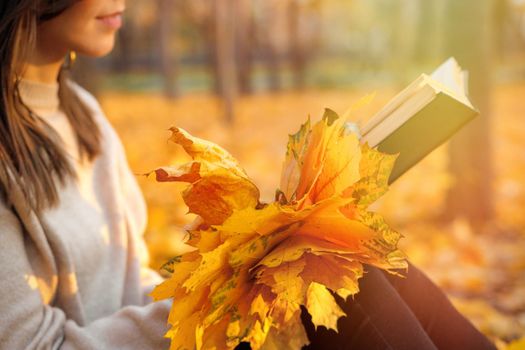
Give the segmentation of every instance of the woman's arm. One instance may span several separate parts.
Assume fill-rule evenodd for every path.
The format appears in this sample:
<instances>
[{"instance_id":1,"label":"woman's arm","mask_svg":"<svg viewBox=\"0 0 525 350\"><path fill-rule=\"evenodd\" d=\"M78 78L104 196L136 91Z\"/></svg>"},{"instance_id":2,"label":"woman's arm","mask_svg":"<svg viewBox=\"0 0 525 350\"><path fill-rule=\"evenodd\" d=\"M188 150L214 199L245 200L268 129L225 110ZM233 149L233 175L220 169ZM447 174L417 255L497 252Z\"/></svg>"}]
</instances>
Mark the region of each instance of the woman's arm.
<instances>
[{"instance_id":1,"label":"woman's arm","mask_svg":"<svg viewBox=\"0 0 525 350\"><path fill-rule=\"evenodd\" d=\"M87 325L80 325L69 319L62 309L52 306L53 298L50 294L55 288L46 284L31 267L24 240L24 234L19 221L12 212L0 204L0 315L0 349L159 349L168 348L170 342L162 336L167 330L166 321L170 306L169 302L150 304L146 306L128 306L109 316L97 320Z\"/></svg>"},{"instance_id":2,"label":"woman's arm","mask_svg":"<svg viewBox=\"0 0 525 350\"><path fill-rule=\"evenodd\" d=\"M157 284L162 283L163 279L158 272L150 268L150 255L144 239L144 234L146 230L146 205L142 193L135 177L129 166L123 145L117 134L107 120L101 120L100 122L103 127L107 131L114 143L117 153L119 177L121 181L121 191L125 199L127 212L127 219L129 226L134 228L134 234L137 236L138 254L141 266L140 273L140 284L142 288L143 304L147 304L154 301L149 295Z\"/></svg>"}]
</instances>

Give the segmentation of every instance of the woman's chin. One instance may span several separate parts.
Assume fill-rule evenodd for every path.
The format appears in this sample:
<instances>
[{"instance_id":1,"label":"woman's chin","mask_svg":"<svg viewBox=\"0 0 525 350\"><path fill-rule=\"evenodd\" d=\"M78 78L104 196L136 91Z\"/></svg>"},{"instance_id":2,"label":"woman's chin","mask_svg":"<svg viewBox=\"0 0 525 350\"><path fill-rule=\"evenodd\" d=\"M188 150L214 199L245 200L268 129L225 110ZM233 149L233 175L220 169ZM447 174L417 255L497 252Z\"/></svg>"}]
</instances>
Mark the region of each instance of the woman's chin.
<instances>
[{"instance_id":1,"label":"woman's chin","mask_svg":"<svg viewBox=\"0 0 525 350\"><path fill-rule=\"evenodd\" d=\"M74 49L73 50L82 55L94 58L102 57L107 55L113 50L115 42L114 37L109 40L101 41L96 44L98 45L91 45L87 47L85 46Z\"/></svg>"}]
</instances>

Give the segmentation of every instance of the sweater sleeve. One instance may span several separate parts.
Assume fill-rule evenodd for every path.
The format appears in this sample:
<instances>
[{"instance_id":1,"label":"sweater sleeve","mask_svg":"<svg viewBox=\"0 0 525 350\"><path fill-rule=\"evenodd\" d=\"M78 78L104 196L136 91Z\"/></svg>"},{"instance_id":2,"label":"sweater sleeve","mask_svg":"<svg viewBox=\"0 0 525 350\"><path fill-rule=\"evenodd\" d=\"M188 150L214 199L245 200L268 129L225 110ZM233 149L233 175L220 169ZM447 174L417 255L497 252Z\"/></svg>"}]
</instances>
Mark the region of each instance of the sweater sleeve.
<instances>
[{"instance_id":1,"label":"sweater sleeve","mask_svg":"<svg viewBox=\"0 0 525 350\"><path fill-rule=\"evenodd\" d=\"M168 348L169 342L163 336L167 330L166 322L170 306L170 301L149 304L145 306L128 306L107 317L99 319L83 327L68 318L60 308L51 306L53 296L50 291L54 289L49 283L57 283L44 280L33 270L28 257L31 253L26 247L24 240L24 234L19 221L15 214L0 203L0 282L0 349L161 349Z\"/></svg>"},{"instance_id":2,"label":"sweater sleeve","mask_svg":"<svg viewBox=\"0 0 525 350\"><path fill-rule=\"evenodd\" d=\"M153 301L149 295L156 285L160 284L163 280L159 273L149 267L150 263L150 255L144 239L147 221L147 212L144 198L136 179L136 176L129 165L124 146L113 126L107 118L96 98L79 85L72 81L70 81L71 86L91 110L104 136L103 139L112 146L106 148L116 150L117 165L121 182L121 192L125 198L129 227L135 238L137 252L140 262L140 282L143 304L147 304Z\"/></svg>"},{"instance_id":3,"label":"sweater sleeve","mask_svg":"<svg viewBox=\"0 0 525 350\"><path fill-rule=\"evenodd\" d=\"M160 284L163 280L159 273L150 267L150 255L144 239L144 234L146 229L147 217L147 212L144 198L136 179L128 163L124 148L121 141L107 121L106 128L110 128L113 139L117 146L116 148L118 153L120 178L122 182L122 192L125 197L125 201L127 206L128 220L129 224L137 243L137 254L139 258L141 267L140 270L140 283L142 290L143 303L146 304L153 301L149 295L156 285Z\"/></svg>"}]
</instances>

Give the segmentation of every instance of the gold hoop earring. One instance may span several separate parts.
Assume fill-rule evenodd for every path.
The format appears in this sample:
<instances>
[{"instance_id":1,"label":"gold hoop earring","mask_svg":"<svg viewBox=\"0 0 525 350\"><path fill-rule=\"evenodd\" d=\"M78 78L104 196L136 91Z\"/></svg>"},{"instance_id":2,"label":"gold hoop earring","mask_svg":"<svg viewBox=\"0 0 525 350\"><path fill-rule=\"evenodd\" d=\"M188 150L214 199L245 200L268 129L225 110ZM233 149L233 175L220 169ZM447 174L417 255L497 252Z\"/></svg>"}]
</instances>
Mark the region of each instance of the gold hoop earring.
<instances>
[{"instance_id":1,"label":"gold hoop earring","mask_svg":"<svg viewBox=\"0 0 525 350\"><path fill-rule=\"evenodd\" d=\"M77 58L77 56L76 52L71 50L66 57L66 59L64 63L64 68L67 69L71 69L73 66Z\"/></svg>"}]
</instances>

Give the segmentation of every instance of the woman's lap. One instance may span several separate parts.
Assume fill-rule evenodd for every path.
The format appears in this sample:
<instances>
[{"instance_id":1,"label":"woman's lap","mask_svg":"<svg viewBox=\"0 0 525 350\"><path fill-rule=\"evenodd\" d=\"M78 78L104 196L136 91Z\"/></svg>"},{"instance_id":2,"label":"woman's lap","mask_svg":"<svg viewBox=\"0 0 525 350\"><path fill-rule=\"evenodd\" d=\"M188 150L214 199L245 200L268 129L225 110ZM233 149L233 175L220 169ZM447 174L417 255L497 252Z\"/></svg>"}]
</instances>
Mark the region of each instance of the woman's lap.
<instances>
[{"instance_id":1,"label":"woman's lap","mask_svg":"<svg viewBox=\"0 0 525 350\"><path fill-rule=\"evenodd\" d=\"M365 275L360 281L360 291L356 296L345 301L335 295L340 306L344 309L348 316L338 319L338 332L321 327L315 328L306 309L302 308L301 318L311 344L303 348L308 350L327 349L333 350L354 349L379 350L385 349L422 350L432 349L463 350L473 349L480 350L492 350L496 349L471 323L454 308L444 293L419 270L410 264L408 270L402 273L405 277L395 276L376 268L367 266ZM249 344L242 344L236 349L249 349Z\"/></svg>"},{"instance_id":2,"label":"woman's lap","mask_svg":"<svg viewBox=\"0 0 525 350\"><path fill-rule=\"evenodd\" d=\"M457 311L441 289L440 289L422 272L411 264L409 268L406 274L406 278L402 278L386 273L382 273L385 277L396 290L401 297L417 318L425 331L431 339L438 349L495 349L495 346L483 335L461 314Z\"/></svg>"},{"instance_id":3,"label":"woman's lap","mask_svg":"<svg viewBox=\"0 0 525 350\"><path fill-rule=\"evenodd\" d=\"M302 317L311 344L305 349L455 349L495 349L495 347L456 310L442 291L414 266L410 265L405 278L392 275L373 267L367 267L365 276L360 280L360 292L354 299L350 298L345 302L340 299L340 304L349 316L341 318L338 323L339 333L320 327L315 331L307 313L303 310Z\"/></svg>"},{"instance_id":4,"label":"woman's lap","mask_svg":"<svg viewBox=\"0 0 525 350\"><path fill-rule=\"evenodd\" d=\"M338 300L348 316L341 318L338 323L339 335L333 331L327 331L324 327L320 327L313 333L313 325L307 319L303 319L311 343L306 349L406 349L423 350L436 348L413 313L379 269L369 268L364 276L360 281L360 291L353 299L349 298L346 302Z\"/></svg>"}]
</instances>

